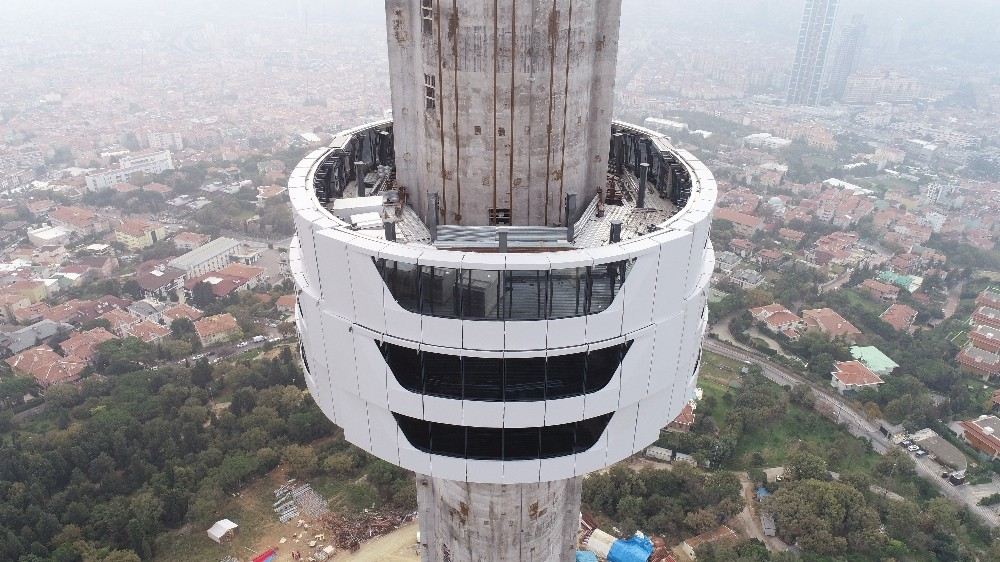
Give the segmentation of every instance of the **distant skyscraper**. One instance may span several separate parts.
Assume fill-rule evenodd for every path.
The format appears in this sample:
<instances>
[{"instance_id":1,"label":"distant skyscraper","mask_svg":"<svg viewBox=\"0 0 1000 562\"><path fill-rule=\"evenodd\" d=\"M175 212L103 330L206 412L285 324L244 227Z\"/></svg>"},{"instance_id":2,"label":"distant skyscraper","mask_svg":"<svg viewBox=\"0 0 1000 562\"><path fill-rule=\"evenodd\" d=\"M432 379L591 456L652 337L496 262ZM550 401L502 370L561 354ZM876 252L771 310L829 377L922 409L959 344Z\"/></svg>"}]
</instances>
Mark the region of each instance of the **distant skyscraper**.
<instances>
[{"instance_id":1,"label":"distant skyscraper","mask_svg":"<svg viewBox=\"0 0 1000 562\"><path fill-rule=\"evenodd\" d=\"M861 46L864 40L866 29L862 15L857 14L852 17L851 23L844 26L841 32L840 41L831 66L827 90L829 99L841 100L846 88L847 80L856 68Z\"/></svg>"},{"instance_id":2,"label":"distant skyscraper","mask_svg":"<svg viewBox=\"0 0 1000 562\"><path fill-rule=\"evenodd\" d=\"M788 104L817 105L820 101L822 90L822 82L831 32L835 18L838 0L806 0L798 41L797 51L789 83L787 100Z\"/></svg>"}]
</instances>

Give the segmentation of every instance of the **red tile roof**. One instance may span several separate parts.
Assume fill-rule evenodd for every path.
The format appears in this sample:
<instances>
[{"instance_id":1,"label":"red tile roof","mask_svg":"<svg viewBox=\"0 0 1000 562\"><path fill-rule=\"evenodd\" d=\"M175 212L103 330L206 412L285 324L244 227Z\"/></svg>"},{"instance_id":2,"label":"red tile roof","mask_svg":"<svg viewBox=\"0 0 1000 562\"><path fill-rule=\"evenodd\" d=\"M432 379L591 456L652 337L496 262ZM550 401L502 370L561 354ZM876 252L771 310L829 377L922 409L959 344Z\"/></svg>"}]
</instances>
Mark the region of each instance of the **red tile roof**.
<instances>
[{"instance_id":1,"label":"red tile roof","mask_svg":"<svg viewBox=\"0 0 1000 562\"><path fill-rule=\"evenodd\" d=\"M835 362L836 371L832 373L841 383L850 386L864 386L882 384L884 381L876 374L859 361L847 361L845 362Z\"/></svg>"},{"instance_id":2,"label":"red tile roof","mask_svg":"<svg viewBox=\"0 0 1000 562\"><path fill-rule=\"evenodd\" d=\"M86 367L86 361L75 358L68 358L60 356L47 346L38 346L8 358L6 361L14 371L33 377L40 386L47 387L53 384L73 382L77 380L80 374Z\"/></svg>"}]
</instances>

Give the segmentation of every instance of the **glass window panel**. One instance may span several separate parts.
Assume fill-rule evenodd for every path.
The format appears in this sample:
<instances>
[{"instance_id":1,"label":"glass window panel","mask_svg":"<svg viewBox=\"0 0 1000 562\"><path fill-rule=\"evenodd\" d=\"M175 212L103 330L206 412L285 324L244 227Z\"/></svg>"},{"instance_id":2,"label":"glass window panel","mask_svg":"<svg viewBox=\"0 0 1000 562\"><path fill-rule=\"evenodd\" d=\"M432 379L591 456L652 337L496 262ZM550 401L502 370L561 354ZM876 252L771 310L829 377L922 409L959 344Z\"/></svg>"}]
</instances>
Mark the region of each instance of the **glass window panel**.
<instances>
[{"instance_id":1,"label":"glass window panel","mask_svg":"<svg viewBox=\"0 0 1000 562\"><path fill-rule=\"evenodd\" d=\"M394 416L399 427L410 444L415 448L421 451L429 453L431 450L430 442L431 438L430 422L394 413Z\"/></svg>"},{"instance_id":2,"label":"glass window panel","mask_svg":"<svg viewBox=\"0 0 1000 562\"><path fill-rule=\"evenodd\" d=\"M572 354L548 357L547 362L546 385L546 399L555 399L581 395L584 393L584 382L586 374L586 354L581 352Z\"/></svg>"},{"instance_id":3,"label":"glass window panel","mask_svg":"<svg viewBox=\"0 0 1000 562\"><path fill-rule=\"evenodd\" d=\"M584 315L586 295L586 268L569 268L550 271L549 312L548 318L554 319L574 317Z\"/></svg>"},{"instance_id":4,"label":"glass window panel","mask_svg":"<svg viewBox=\"0 0 1000 562\"><path fill-rule=\"evenodd\" d=\"M564 424L544 427L541 432L539 458L551 458L569 455L574 452L575 444L575 423Z\"/></svg>"},{"instance_id":5,"label":"glass window panel","mask_svg":"<svg viewBox=\"0 0 1000 562\"><path fill-rule=\"evenodd\" d=\"M504 429L503 440L504 460L519 460L538 459L539 449L540 432L539 428L508 428Z\"/></svg>"},{"instance_id":6,"label":"glass window panel","mask_svg":"<svg viewBox=\"0 0 1000 562\"><path fill-rule=\"evenodd\" d=\"M451 268L424 267L421 273L421 284L422 314L430 315L439 317L456 318L460 317L460 301L457 297L459 270Z\"/></svg>"},{"instance_id":7,"label":"glass window panel","mask_svg":"<svg viewBox=\"0 0 1000 562\"><path fill-rule=\"evenodd\" d=\"M586 393L594 393L606 387L615 374L623 359L624 353L631 344L630 342L624 346L618 345L591 351L588 355L585 388Z\"/></svg>"},{"instance_id":8,"label":"glass window panel","mask_svg":"<svg viewBox=\"0 0 1000 562\"><path fill-rule=\"evenodd\" d=\"M506 310L508 320L537 320L546 318L547 306L546 300L548 291L547 284L548 271L528 270L530 271L505 271Z\"/></svg>"},{"instance_id":9,"label":"glass window panel","mask_svg":"<svg viewBox=\"0 0 1000 562\"><path fill-rule=\"evenodd\" d=\"M505 360L504 397L506 401L539 401L545 399L545 377L546 361L544 357L537 357L533 358L519 358L515 359L509 358Z\"/></svg>"},{"instance_id":10,"label":"glass window panel","mask_svg":"<svg viewBox=\"0 0 1000 562\"><path fill-rule=\"evenodd\" d=\"M560 457L591 449L605 430L613 414L609 414L580 422L542 427L509 429L473 427L465 427L425 421L394 413L394 417L402 432L412 446L422 451L450 457L490 460L519 460Z\"/></svg>"},{"instance_id":11,"label":"glass window panel","mask_svg":"<svg viewBox=\"0 0 1000 562\"><path fill-rule=\"evenodd\" d=\"M626 271L626 261L597 265L589 268L589 300L587 314L597 314L607 309L611 304L623 284Z\"/></svg>"},{"instance_id":12,"label":"glass window panel","mask_svg":"<svg viewBox=\"0 0 1000 562\"><path fill-rule=\"evenodd\" d=\"M467 450L466 454L468 459L489 460L499 460L502 458L503 430L499 428L469 427L467 433Z\"/></svg>"},{"instance_id":13,"label":"glass window panel","mask_svg":"<svg viewBox=\"0 0 1000 562\"><path fill-rule=\"evenodd\" d=\"M416 350L392 344L385 343L380 345L387 363L393 375L402 387L412 392L420 393L424 391L420 361L420 353Z\"/></svg>"},{"instance_id":14,"label":"glass window panel","mask_svg":"<svg viewBox=\"0 0 1000 562\"><path fill-rule=\"evenodd\" d=\"M464 457L466 454L466 427L441 423L431 423L431 453L439 455L453 457Z\"/></svg>"},{"instance_id":15,"label":"glass window panel","mask_svg":"<svg viewBox=\"0 0 1000 562\"><path fill-rule=\"evenodd\" d=\"M428 352L423 352L424 393L428 395L456 399L462 399L462 384L461 357Z\"/></svg>"},{"instance_id":16,"label":"glass window panel","mask_svg":"<svg viewBox=\"0 0 1000 562\"><path fill-rule=\"evenodd\" d=\"M606 428L613 414L609 414L581 421L576 423L576 442L574 451L578 453L590 450L601 436Z\"/></svg>"},{"instance_id":17,"label":"glass window panel","mask_svg":"<svg viewBox=\"0 0 1000 562\"><path fill-rule=\"evenodd\" d=\"M490 401L503 401L503 359L497 358L463 357L464 385L464 398L471 400Z\"/></svg>"},{"instance_id":18,"label":"glass window panel","mask_svg":"<svg viewBox=\"0 0 1000 562\"><path fill-rule=\"evenodd\" d=\"M502 306L501 277L501 272L495 271L473 270L464 270L461 275L462 293L462 308L463 318L474 320L495 320L503 318Z\"/></svg>"},{"instance_id":19,"label":"glass window panel","mask_svg":"<svg viewBox=\"0 0 1000 562\"><path fill-rule=\"evenodd\" d=\"M384 264L381 269L386 285L393 297L402 308L411 312L419 313L419 295L420 267L416 265L384 259Z\"/></svg>"}]
</instances>

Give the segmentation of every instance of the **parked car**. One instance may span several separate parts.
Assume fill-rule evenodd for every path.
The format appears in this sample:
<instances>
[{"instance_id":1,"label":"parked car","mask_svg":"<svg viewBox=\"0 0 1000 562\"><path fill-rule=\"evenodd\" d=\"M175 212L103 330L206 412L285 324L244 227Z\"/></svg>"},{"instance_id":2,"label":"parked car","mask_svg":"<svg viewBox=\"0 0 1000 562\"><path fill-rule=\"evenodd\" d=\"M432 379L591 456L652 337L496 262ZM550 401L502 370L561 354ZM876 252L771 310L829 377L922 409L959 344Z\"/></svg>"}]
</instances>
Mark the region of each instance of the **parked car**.
<instances>
[{"instance_id":1,"label":"parked car","mask_svg":"<svg viewBox=\"0 0 1000 562\"><path fill-rule=\"evenodd\" d=\"M916 445L910 445L906 447L908 451L913 452L920 450L920 447Z\"/></svg>"},{"instance_id":2,"label":"parked car","mask_svg":"<svg viewBox=\"0 0 1000 562\"><path fill-rule=\"evenodd\" d=\"M919 450L915 452L915 456L918 457L922 457L927 455L928 454L926 451L922 450Z\"/></svg>"},{"instance_id":3,"label":"parked car","mask_svg":"<svg viewBox=\"0 0 1000 562\"><path fill-rule=\"evenodd\" d=\"M908 440L903 440L900 444L901 446L906 447L912 445L912 441Z\"/></svg>"}]
</instances>

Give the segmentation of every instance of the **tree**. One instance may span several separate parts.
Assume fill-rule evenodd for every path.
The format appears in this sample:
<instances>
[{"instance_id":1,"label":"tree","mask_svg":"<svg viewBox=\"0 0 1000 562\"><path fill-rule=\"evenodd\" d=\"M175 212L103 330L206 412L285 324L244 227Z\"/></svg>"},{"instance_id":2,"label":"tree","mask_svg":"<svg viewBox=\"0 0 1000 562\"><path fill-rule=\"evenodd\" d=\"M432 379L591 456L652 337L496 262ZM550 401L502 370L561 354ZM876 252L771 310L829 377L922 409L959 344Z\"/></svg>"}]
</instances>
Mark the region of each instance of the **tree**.
<instances>
[{"instance_id":1,"label":"tree","mask_svg":"<svg viewBox=\"0 0 1000 562\"><path fill-rule=\"evenodd\" d=\"M784 475L791 480L806 480L810 479L819 480L825 480L829 479L826 461L818 456L800 450L790 454L785 466Z\"/></svg>"},{"instance_id":2,"label":"tree","mask_svg":"<svg viewBox=\"0 0 1000 562\"><path fill-rule=\"evenodd\" d=\"M79 403L79 392L75 386L66 384L55 384L46 389L45 394L45 401L59 408L69 408Z\"/></svg>"},{"instance_id":3,"label":"tree","mask_svg":"<svg viewBox=\"0 0 1000 562\"><path fill-rule=\"evenodd\" d=\"M170 325L171 334L174 338L181 339L185 339L196 333L193 322L187 318L182 317L173 320Z\"/></svg>"},{"instance_id":4,"label":"tree","mask_svg":"<svg viewBox=\"0 0 1000 562\"><path fill-rule=\"evenodd\" d=\"M764 507L774 514L780 536L789 543L796 542L807 553L822 555L836 555L846 553L850 548L855 550L876 547L879 541L879 521L876 512L866 504L864 496L860 492L845 484L837 482L825 482L811 479L790 482L781 487L776 493L764 500Z\"/></svg>"},{"instance_id":5,"label":"tree","mask_svg":"<svg viewBox=\"0 0 1000 562\"><path fill-rule=\"evenodd\" d=\"M121 296L127 296L133 299L138 300L143 298L143 290L136 280L132 278L130 278L123 283L121 287Z\"/></svg>"},{"instance_id":6,"label":"tree","mask_svg":"<svg viewBox=\"0 0 1000 562\"><path fill-rule=\"evenodd\" d=\"M291 445L285 448L284 455L284 461L288 464L290 472L297 477L304 478L312 476L318 467L318 458L312 447L304 445Z\"/></svg>"},{"instance_id":7,"label":"tree","mask_svg":"<svg viewBox=\"0 0 1000 562\"><path fill-rule=\"evenodd\" d=\"M234 392L229 409L234 415L239 416L252 411L256 405L256 392L251 388L239 388Z\"/></svg>"},{"instance_id":8,"label":"tree","mask_svg":"<svg viewBox=\"0 0 1000 562\"><path fill-rule=\"evenodd\" d=\"M214 302L216 298L211 285L203 281L201 281L194 285L191 292L192 294L192 301L196 307L204 309L210 306Z\"/></svg>"},{"instance_id":9,"label":"tree","mask_svg":"<svg viewBox=\"0 0 1000 562\"><path fill-rule=\"evenodd\" d=\"M213 372L213 368L206 358L200 358L191 369L191 383L198 387L205 388L212 382ZM173 321L176 325L177 320Z\"/></svg>"}]
</instances>

